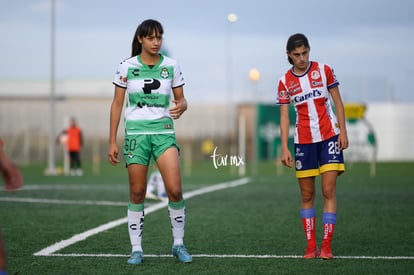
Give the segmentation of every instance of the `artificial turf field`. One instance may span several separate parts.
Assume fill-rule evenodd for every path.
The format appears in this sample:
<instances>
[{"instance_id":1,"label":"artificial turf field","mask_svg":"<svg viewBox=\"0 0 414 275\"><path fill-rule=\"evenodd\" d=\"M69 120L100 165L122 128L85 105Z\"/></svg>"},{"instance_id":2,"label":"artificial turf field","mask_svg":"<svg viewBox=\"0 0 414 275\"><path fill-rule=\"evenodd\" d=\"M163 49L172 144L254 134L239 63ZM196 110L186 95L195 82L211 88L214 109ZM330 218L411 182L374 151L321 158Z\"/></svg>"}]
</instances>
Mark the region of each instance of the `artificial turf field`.
<instances>
[{"instance_id":1,"label":"artificial turf field","mask_svg":"<svg viewBox=\"0 0 414 275\"><path fill-rule=\"evenodd\" d=\"M146 201L146 212L143 241L145 259L143 265L131 266L126 263L130 250L126 220L126 206L128 199L127 174L122 164L116 168L102 163L98 172L85 164L85 175L81 177L43 175L44 166L21 167L25 180L24 188L14 193L0 190L0 227L7 245L9 274L243 274L414 274L414 163L378 163L375 177L370 176L368 163L348 164L346 173L337 180L338 217L333 243L334 260L329 261L317 259L305 260L301 258L306 244L299 213L300 203L299 191L293 170L285 168L279 170L271 163L260 163L257 177L248 176L240 180L233 171L236 167L220 167L216 170L211 162L204 163L194 163L183 177L183 187L186 195L187 217L185 243L189 252L193 255L193 264L182 264L170 256L172 240L166 204L150 200ZM316 198L318 244L321 238L322 200L318 181Z\"/></svg>"}]
</instances>

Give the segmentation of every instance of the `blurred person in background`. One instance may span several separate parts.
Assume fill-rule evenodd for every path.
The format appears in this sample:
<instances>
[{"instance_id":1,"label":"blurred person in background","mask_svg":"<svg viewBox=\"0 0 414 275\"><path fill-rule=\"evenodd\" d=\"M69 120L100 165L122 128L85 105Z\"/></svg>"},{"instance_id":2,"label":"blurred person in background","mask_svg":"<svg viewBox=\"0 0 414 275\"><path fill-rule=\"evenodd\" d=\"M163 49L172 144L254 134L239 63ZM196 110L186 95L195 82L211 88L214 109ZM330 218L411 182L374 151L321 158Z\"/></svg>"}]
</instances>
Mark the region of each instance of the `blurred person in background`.
<instances>
[{"instance_id":1,"label":"blurred person in background","mask_svg":"<svg viewBox=\"0 0 414 275\"><path fill-rule=\"evenodd\" d=\"M163 178L168 198L168 208L173 238L172 253L180 262L187 263L192 262L192 256L188 253L183 241L186 216L185 201L182 194L181 171L179 157L179 148L175 135L173 119L178 119L187 109L187 102L184 96L184 81L181 70L176 60L170 58L160 53L164 31L162 25L156 20L148 19L139 24L133 37L131 57L119 64L114 80L115 89L113 101L111 105L110 120L109 149L108 153L109 161L113 166L119 163L118 157L117 134L121 113L126 101L124 115L125 135L123 152L127 166L129 179L129 192L130 196L127 210L128 228L132 248L131 255L126 263L135 265L141 264L144 259L142 244L142 237L144 222L144 203L146 192L148 167L151 159L154 159ZM170 107L171 102L175 105Z\"/></svg>"},{"instance_id":2,"label":"blurred person in background","mask_svg":"<svg viewBox=\"0 0 414 275\"><path fill-rule=\"evenodd\" d=\"M72 175L82 176L83 172L81 164L81 159L80 155L83 144L83 136L81 128L79 127L75 118L71 118L70 122L70 126L63 131L58 137L57 142L64 144L66 144L66 149L69 156L69 168L70 166L69 174Z\"/></svg>"},{"instance_id":3,"label":"blurred person in background","mask_svg":"<svg viewBox=\"0 0 414 275\"><path fill-rule=\"evenodd\" d=\"M168 201L168 197L166 193L163 179L161 174L156 164L155 163L153 171L151 173L147 183L146 198L147 199L159 200L164 201Z\"/></svg>"},{"instance_id":4,"label":"blurred person in background","mask_svg":"<svg viewBox=\"0 0 414 275\"><path fill-rule=\"evenodd\" d=\"M295 106L296 116L294 142L295 166L301 194L301 218L307 242L304 258L314 258L333 259L331 244L336 222L336 178L345 171L343 152L348 146L348 141L345 118L344 109L338 86L338 82L332 68L329 65L309 60L310 47L308 40L305 35L298 33L289 37L286 48L288 60L292 67L280 78L277 89L277 98L276 103L280 105L280 129L282 150L281 155L282 164L289 167L293 166L292 156L288 147L289 125L289 104L291 103ZM322 192L324 203L322 220L323 226L323 237L320 253L317 246L315 234L316 212L314 207L315 193L315 177L321 175ZM336 116L331 105L331 98L336 108Z\"/></svg>"},{"instance_id":5,"label":"blurred person in background","mask_svg":"<svg viewBox=\"0 0 414 275\"><path fill-rule=\"evenodd\" d=\"M11 160L4 150L4 142L0 137L0 172L4 182L4 186L6 190L10 191L14 191L20 188L23 184L23 178L19 170ZM7 261L5 244L4 243L1 232L0 233L0 275L7 275Z\"/></svg>"}]
</instances>

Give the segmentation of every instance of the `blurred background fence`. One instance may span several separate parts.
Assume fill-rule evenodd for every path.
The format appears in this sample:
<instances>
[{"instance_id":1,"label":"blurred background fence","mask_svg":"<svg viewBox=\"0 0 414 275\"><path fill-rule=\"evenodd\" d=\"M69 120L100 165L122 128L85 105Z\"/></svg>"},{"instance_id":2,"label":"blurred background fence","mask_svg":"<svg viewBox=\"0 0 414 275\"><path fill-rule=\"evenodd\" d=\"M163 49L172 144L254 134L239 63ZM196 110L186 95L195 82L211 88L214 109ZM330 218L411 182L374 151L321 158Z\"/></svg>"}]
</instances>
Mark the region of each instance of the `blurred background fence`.
<instances>
[{"instance_id":1,"label":"blurred background fence","mask_svg":"<svg viewBox=\"0 0 414 275\"><path fill-rule=\"evenodd\" d=\"M238 104L237 106L212 104L193 104L189 103L189 109L176 123L177 136L184 155L191 160L209 159L216 146L219 153L233 155L243 155L249 161L256 158L260 160L272 160L277 158L279 140L277 107L272 104ZM381 103L371 103L366 105L362 124L352 118L348 120L348 129L351 145L346 152L348 161L370 161L374 152L378 161L414 161L414 147L410 145L414 137L414 128L410 126L414 120L413 104ZM50 120L50 102L48 96L0 96L0 134L6 142L7 150L15 161L22 164L46 162L48 155ZM83 160L106 159L108 146L109 112L112 98L108 96L57 96L55 102L55 120L56 137L68 124L70 117L75 117L84 133L85 145L82 155ZM63 158L63 146L56 145L56 159L59 163ZM123 126L121 122L118 137L119 146L122 146L123 136ZM240 134L245 139L240 141ZM243 116L243 127L240 120Z\"/></svg>"}]
</instances>

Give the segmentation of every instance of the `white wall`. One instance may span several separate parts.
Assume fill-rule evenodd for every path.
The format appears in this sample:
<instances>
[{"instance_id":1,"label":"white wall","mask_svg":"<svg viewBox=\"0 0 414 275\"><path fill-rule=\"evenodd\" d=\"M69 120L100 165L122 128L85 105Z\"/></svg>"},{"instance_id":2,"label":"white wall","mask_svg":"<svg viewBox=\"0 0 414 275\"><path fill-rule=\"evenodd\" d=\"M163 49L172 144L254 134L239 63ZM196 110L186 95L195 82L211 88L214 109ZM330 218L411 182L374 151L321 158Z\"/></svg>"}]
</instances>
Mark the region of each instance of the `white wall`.
<instances>
[{"instance_id":1,"label":"white wall","mask_svg":"<svg viewBox=\"0 0 414 275\"><path fill-rule=\"evenodd\" d=\"M367 103L366 120L370 122L374 129L378 146L378 161L392 161L401 160L414 161L414 148L413 144L414 138L414 103Z\"/></svg>"}]
</instances>

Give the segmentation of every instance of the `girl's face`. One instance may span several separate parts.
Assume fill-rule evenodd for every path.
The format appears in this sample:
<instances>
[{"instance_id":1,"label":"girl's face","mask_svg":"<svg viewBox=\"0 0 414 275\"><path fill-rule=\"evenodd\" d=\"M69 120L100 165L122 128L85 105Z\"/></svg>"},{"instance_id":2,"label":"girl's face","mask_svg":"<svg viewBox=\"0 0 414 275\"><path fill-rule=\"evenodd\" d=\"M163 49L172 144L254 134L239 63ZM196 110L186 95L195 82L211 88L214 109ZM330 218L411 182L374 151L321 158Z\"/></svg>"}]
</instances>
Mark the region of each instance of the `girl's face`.
<instances>
[{"instance_id":1,"label":"girl's face","mask_svg":"<svg viewBox=\"0 0 414 275\"><path fill-rule=\"evenodd\" d=\"M138 37L139 42L142 46L142 52L144 52L150 55L154 55L158 54L160 49L162 45L162 35L154 31L151 35L143 37Z\"/></svg>"},{"instance_id":2,"label":"girl's face","mask_svg":"<svg viewBox=\"0 0 414 275\"><path fill-rule=\"evenodd\" d=\"M308 67L309 63L309 55L310 49L304 46L301 46L287 53L290 58L292 59L293 63L294 71L298 73L302 73L305 72Z\"/></svg>"}]
</instances>

